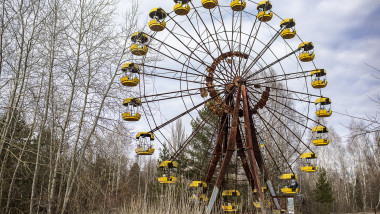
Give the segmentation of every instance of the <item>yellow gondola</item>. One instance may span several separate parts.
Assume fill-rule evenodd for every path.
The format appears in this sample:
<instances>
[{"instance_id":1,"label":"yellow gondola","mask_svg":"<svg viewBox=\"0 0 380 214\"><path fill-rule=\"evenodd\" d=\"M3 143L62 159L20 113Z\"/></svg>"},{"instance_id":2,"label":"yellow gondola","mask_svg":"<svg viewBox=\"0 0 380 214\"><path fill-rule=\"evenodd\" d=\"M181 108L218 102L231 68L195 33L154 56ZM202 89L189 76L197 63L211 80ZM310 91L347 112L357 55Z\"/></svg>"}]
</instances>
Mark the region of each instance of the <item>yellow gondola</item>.
<instances>
[{"instance_id":1,"label":"yellow gondola","mask_svg":"<svg viewBox=\"0 0 380 214\"><path fill-rule=\"evenodd\" d=\"M207 189L207 185L205 182L201 181L192 181L189 186L190 192L190 197L189 199L191 203L207 202L208 200L207 196L205 193Z\"/></svg>"},{"instance_id":2,"label":"yellow gondola","mask_svg":"<svg viewBox=\"0 0 380 214\"><path fill-rule=\"evenodd\" d=\"M267 190L267 187L263 187L261 188L263 193L265 191ZM254 190L254 193L258 192L257 191L256 187Z\"/></svg>"},{"instance_id":3,"label":"yellow gondola","mask_svg":"<svg viewBox=\"0 0 380 214\"><path fill-rule=\"evenodd\" d=\"M236 212L239 210L240 198L241 195L239 191L237 190L224 190L222 193L223 204L222 205L222 210L225 212Z\"/></svg>"},{"instance_id":4,"label":"yellow gondola","mask_svg":"<svg viewBox=\"0 0 380 214\"><path fill-rule=\"evenodd\" d=\"M173 11L178 15L182 16L187 15L190 11L191 8L190 7L188 3L191 1L189 0L174 0L175 4L176 3L174 7L173 6Z\"/></svg>"},{"instance_id":5,"label":"yellow gondola","mask_svg":"<svg viewBox=\"0 0 380 214\"><path fill-rule=\"evenodd\" d=\"M139 70L140 70L138 65L134 63L128 63L130 62L123 64L121 70L123 71L124 75L124 76L120 78L120 81L123 86L127 86L131 87L136 86L139 84L139 77L138 79Z\"/></svg>"},{"instance_id":6,"label":"yellow gondola","mask_svg":"<svg viewBox=\"0 0 380 214\"><path fill-rule=\"evenodd\" d=\"M138 145L135 151L137 155L151 155L154 153L155 149L152 148L152 143L150 143L154 140L154 136L153 133L149 132L138 132L136 136L136 140L138 141Z\"/></svg>"},{"instance_id":7,"label":"yellow gondola","mask_svg":"<svg viewBox=\"0 0 380 214\"><path fill-rule=\"evenodd\" d=\"M301 168L302 171L309 172L316 172L318 169L319 168L313 165L312 164L312 160L315 160L317 157L318 156L314 153L303 153L300 157L300 159L303 159L303 166Z\"/></svg>"},{"instance_id":8,"label":"yellow gondola","mask_svg":"<svg viewBox=\"0 0 380 214\"><path fill-rule=\"evenodd\" d=\"M142 32L136 32L132 34L131 39L133 43L129 48L132 54L134 55L141 56L146 55L147 51L148 53L148 48L145 44L149 41L149 37L146 33Z\"/></svg>"},{"instance_id":9,"label":"yellow gondola","mask_svg":"<svg viewBox=\"0 0 380 214\"><path fill-rule=\"evenodd\" d=\"M327 117L331 116L332 112L331 107L331 100L329 98L321 97L323 98L319 98L315 101L316 109L316 115L319 117Z\"/></svg>"},{"instance_id":10,"label":"yellow gondola","mask_svg":"<svg viewBox=\"0 0 380 214\"><path fill-rule=\"evenodd\" d=\"M202 0L201 2L203 7L207 9L212 9L216 7L218 3L218 0Z\"/></svg>"},{"instance_id":11,"label":"yellow gondola","mask_svg":"<svg viewBox=\"0 0 380 214\"><path fill-rule=\"evenodd\" d=\"M166 22L163 20L165 19L167 15L165 11L161 8L154 8L149 12L149 16L151 19L148 24L149 28L153 31L159 32L160 31L164 30L166 26Z\"/></svg>"},{"instance_id":12,"label":"yellow gondola","mask_svg":"<svg viewBox=\"0 0 380 214\"><path fill-rule=\"evenodd\" d=\"M288 18L281 21L280 25L281 28L285 27L284 28L280 34L283 39L289 39L294 38L294 37L296 34L295 26L295 22L294 19L290 18Z\"/></svg>"},{"instance_id":13,"label":"yellow gondola","mask_svg":"<svg viewBox=\"0 0 380 214\"><path fill-rule=\"evenodd\" d=\"M317 126L312 129L312 141L315 146L325 146L329 144L330 140L328 138L328 129L324 126Z\"/></svg>"},{"instance_id":14,"label":"yellow gondola","mask_svg":"<svg viewBox=\"0 0 380 214\"><path fill-rule=\"evenodd\" d=\"M254 207L258 209L262 208L261 207L261 206L260 202L256 201L257 202L253 202Z\"/></svg>"},{"instance_id":15,"label":"yellow gondola","mask_svg":"<svg viewBox=\"0 0 380 214\"><path fill-rule=\"evenodd\" d=\"M246 5L246 1L244 0L232 0L230 4L231 9L234 11L243 11L245 9Z\"/></svg>"},{"instance_id":16,"label":"yellow gondola","mask_svg":"<svg viewBox=\"0 0 380 214\"><path fill-rule=\"evenodd\" d=\"M322 88L326 87L327 83L326 76L326 71L323 69L318 69L314 70L310 73L311 77L311 84L313 88Z\"/></svg>"},{"instance_id":17,"label":"yellow gondola","mask_svg":"<svg viewBox=\"0 0 380 214\"><path fill-rule=\"evenodd\" d=\"M299 56L300 61L304 62L308 62L312 61L315 57L314 50L314 46L312 42L304 42L300 44L298 48L301 50L301 54Z\"/></svg>"},{"instance_id":18,"label":"yellow gondola","mask_svg":"<svg viewBox=\"0 0 380 214\"><path fill-rule=\"evenodd\" d=\"M280 178L281 180L281 182L284 187L282 189L281 187L281 192L285 194L296 194L298 191L298 184L296 180L298 179L296 175L292 174L282 174ZM290 184L289 182L290 180Z\"/></svg>"},{"instance_id":19,"label":"yellow gondola","mask_svg":"<svg viewBox=\"0 0 380 214\"><path fill-rule=\"evenodd\" d=\"M262 208L261 207L261 206L260 202L256 201L254 202L253 203L254 207L258 209ZM271 202L269 201L265 201L265 208L270 208L271 206Z\"/></svg>"},{"instance_id":20,"label":"yellow gondola","mask_svg":"<svg viewBox=\"0 0 380 214\"><path fill-rule=\"evenodd\" d=\"M137 98L128 98L124 100L123 105L127 107L128 107L128 111L122 114L122 118L127 121L138 121L141 117L141 116L138 112L139 107L142 105L140 100Z\"/></svg>"},{"instance_id":21,"label":"yellow gondola","mask_svg":"<svg viewBox=\"0 0 380 214\"><path fill-rule=\"evenodd\" d=\"M273 13L271 11L272 5L270 1L260 1L257 5L258 14L257 15L258 20L262 21L263 22L267 22L271 20L273 16Z\"/></svg>"},{"instance_id":22,"label":"yellow gondola","mask_svg":"<svg viewBox=\"0 0 380 214\"><path fill-rule=\"evenodd\" d=\"M162 161L159 165L159 169L162 176L158 178L159 183L164 184L169 184L176 183L178 179L175 176L175 172L178 165L175 161Z\"/></svg>"}]
</instances>

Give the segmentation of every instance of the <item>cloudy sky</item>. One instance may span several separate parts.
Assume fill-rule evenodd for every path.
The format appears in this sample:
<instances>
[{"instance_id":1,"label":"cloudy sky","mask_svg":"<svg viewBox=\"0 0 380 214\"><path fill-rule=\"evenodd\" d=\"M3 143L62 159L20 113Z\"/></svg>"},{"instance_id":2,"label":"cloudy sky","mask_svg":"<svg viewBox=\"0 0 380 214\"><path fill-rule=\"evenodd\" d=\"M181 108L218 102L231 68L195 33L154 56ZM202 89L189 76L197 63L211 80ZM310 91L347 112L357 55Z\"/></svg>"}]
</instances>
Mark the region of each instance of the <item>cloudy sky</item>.
<instances>
[{"instance_id":1,"label":"cloudy sky","mask_svg":"<svg viewBox=\"0 0 380 214\"><path fill-rule=\"evenodd\" d=\"M380 76L380 72L375 71L374 69L366 65L367 64L379 69L380 65L380 1L368 0L357 1L351 0L272 0L273 11L280 16L285 18L290 17L295 18L297 33L304 41L312 41L315 46L315 52L316 56L314 61L318 68L326 68L328 79L328 85L323 91L323 95L332 99L332 105L333 111L340 113L347 113L359 117L365 117L365 114L374 114L379 111L379 107L368 98L374 96L380 93L380 80L374 78L372 75ZM147 15L150 9L154 7L161 7L166 11L171 11L174 4L171 0L162 1L152 0L142 0L140 5L141 19L144 23L148 19ZM344 137L348 134L347 130L342 124L346 125L350 123L350 118L334 113L328 120L328 126L333 126L338 133ZM119 9L122 10L130 6L128 0L122 0ZM255 10L255 4L252 2L247 2L248 6L245 10ZM227 4L231 1L225 0L219 0L221 4ZM145 127L142 122L135 127ZM200 1L193 1L194 4L200 4ZM250 25L245 27L250 29Z\"/></svg>"}]
</instances>

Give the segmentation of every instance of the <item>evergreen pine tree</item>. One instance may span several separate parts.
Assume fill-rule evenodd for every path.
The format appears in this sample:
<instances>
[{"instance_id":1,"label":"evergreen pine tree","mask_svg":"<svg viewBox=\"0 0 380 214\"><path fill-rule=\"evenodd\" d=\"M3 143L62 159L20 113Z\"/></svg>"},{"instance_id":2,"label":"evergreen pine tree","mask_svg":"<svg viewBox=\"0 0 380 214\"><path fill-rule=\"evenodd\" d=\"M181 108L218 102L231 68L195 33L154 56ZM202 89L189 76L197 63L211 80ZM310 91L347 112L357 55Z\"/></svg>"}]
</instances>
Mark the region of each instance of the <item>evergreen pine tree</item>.
<instances>
[{"instance_id":1,"label":"evergreen pine tree","mask_svg":"<svg viewBox=\"0 0 380 214\"><path fill-rule=\"evenodd\" d=\"M356 178L354 190L354 196L356 204L358 211L361 211L362 210L364 206L362 196L362 188L360 179L359 175L356 175Z\"/></svg>"},{"instance_id":2,"label":"evergreen pine tree","mask_svg":"<svg viewBox=\"0 0 380 214\"><path fill-rule=\"evenodd\" d=\"M315 186L315 189L313 190L314 196L315 201L322 204L322 212L325 213L329 213L331 210L331 205L334 201L333 193L331 185L327 178L327 174L325 170L325 169L322 168L319 173L318 179Z\"/></svg>"},{"instance_id":3,"label":"evergreen pine tree","mask_svg":"<svg viewBox=\"0 0 380 214\"><path fill-rule=\"evenodd\" d=\"M212 145L214 145L217 137L217 132L215 131L218 121L218 117L212 113L210 111L207 107L203 107L199 112L199 116L191 122L192 130L193 132L201 125L204 120L208 119L208 123L204 125L194 137L187 148L185 154L183 158L183 167L186 167L186 175L189 179L194 180L200 180L199 173L203 170L205 170L205 165L210 157L213 151ZM211 140L211 146L209 145Z\"/></svg>"},{"instance_id":4,"label":"evergreen pine tree","mask_svg":"<svg viewBox=\"0 0 380 214\"><path fill-rule=\"evenodd\" d=\"M162 161L166 161L170 159L169 149L168 148L166 144L164 144L162 148L163 149L160 149L159 155L158 164L162 162Z\"/></svg>"}]
</instances>

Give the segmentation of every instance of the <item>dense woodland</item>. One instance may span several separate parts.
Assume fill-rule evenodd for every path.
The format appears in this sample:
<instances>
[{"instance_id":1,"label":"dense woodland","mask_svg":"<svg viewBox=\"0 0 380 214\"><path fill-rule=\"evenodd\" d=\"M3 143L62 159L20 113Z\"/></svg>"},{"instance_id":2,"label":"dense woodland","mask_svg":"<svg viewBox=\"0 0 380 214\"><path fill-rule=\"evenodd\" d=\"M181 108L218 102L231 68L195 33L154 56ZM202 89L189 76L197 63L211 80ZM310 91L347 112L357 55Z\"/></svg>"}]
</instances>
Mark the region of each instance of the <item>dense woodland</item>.
<instances>
[{"instance_id":1,"label":"dense woodland","mask_svg":"<svg viewBox=\"0 0 380 214\"><path fill-rule=\"evenodd\" d=\"M179 183L169 188L157 184L157 163L168 158L169 148L163 147L158 150L159 157L139 158L131 153L134 145L132 127L121 120L120 114L123 110L120 103L130 92L119 84L121 63L131 58L128 51L130 34L139 29L137 18L139 14L138 1L131 1L128 10L122 15L116 10L117 2L113 0L40 0L29 1L17 0L2 0L0 4L0 157L0 213L160 213L159 209L176 213L196 210L187 206L185 192L189 181L200 179L211 150L208 146L210 141L216 137L213 128L218 118L213 118L178 159L180 167L178 171ZM299 209L305 213L321 212L322 207L334 212L347 212L380 209L380 121L378 115L370 115L366 118L353 118L351 124L346 124L350 136L341 136L330 127L330 146L318 150L320 172L315 174L301 174L300 181L302 198ZM178 146L185 138L185 130L196 129L207 109L203 107L198 118L189 125L178 120L172 127L171 143ZM380 97L372 97L374 105L380 106ZM239 188L248 189L243 182ZM168 201L170 197L178 199ZM286 130L279 130L285 135Z\"/></svg>"}]
</instances>

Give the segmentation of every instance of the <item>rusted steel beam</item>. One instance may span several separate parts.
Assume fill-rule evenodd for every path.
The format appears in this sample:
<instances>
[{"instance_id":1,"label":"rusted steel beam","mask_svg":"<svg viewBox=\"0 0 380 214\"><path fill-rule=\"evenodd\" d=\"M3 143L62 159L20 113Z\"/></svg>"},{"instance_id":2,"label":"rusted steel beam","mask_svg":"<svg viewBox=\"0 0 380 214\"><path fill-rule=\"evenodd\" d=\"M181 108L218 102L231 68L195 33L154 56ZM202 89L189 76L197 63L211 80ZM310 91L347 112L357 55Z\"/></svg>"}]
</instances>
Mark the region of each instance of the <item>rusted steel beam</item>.
<instances>
[{"instance_id":1,"label":"rusted steel beam","mask_svg":"<svg viewBox=\"0 0 380 214\"><path fill-rule=\"evenodd\" d=\"M253 118L252 119L253 115L251 114L250 113L249 118L250 126L252 135L252 139L253 147L254 152L257 163L261 172L264 176L264 180L266 180L268 179L267 170L265 170L265 167L263 158L260 150L259 145L257 138L256 129L254 125Z\"/></svg>"},{"instance_id":2,"label":"rusted steel beam","mask_svg":"<svg viewBox=\"0 0 380 214\"><path fill-rule=\"evenodd\" d=\"M257 143L257 140L255 132L252 133L251 123L252 119L250 114L249 112L249 108L246 89L245 85L241 85L241 92L243 100L243 104L244 122L246 137L246 141L248 156L252 171L254 179L254 183L256 187L257 191L257 195L259 196L259 200L260 204L264 204L264 196L262 191L260 191L261 189L261 183L258 170L257 162L255 157L255 153L253 145L253 143L254 137ZM266 212L264 206L262 206L261 208L262 214L266 214Z\"/></svg>"},{"instance_id":3,"label":"rusted steel beam","mask_svg":"<svg viewBox=\"0 0 380 214\"><path fill-rule=\"evenodd\" d=\"M237 153L240 158L244 171L251 186L252 190L253 192L254 190L254 181L251 170L250 170L249 166L245 152L245 149L242 140L239 128L238 127L236 146L237 144Z\"/></svg>"},{"instance_id":4,"label":"rusted steel beam","mask_svg":"<svg viewBox=\"0 0 380 214\"><path fill-rule=\"evenodd\" d=\"M224 155L227 151L227 147L229 132L228 134L229 130L229 123L230 121L228 116L227 115L226 122L226 123L224 127L223 128L224 139L222 143L222 149Z\"/></svg>"},{"instance_id":5,"label":"rusted steel beam","mask_svg":"<svg viewBox=\"0 0 380 214\"><path fill-rule=\"evenodd\" d=\"M210 214L211 212L217 196L222 185L227 168L231 160L233 154L235 150L235 146L236 142L239 116L239 111L241 95L241 89L240 84L239 82L236 98L234 109L233 113L231 126L230 133L228 137L228 141L227 150L222 162L215 185L206 211L207 214Z\"/></svg>"},{"instance_id":6,"label":"rusted steel beam","mask_svg":"<svg viewBox=\"0 0 380 214\"><path fill-rule=\"evenodd\" d=\"M260 100L258 101L252 110L250 110L250 112L255 113L257 113L258 109L262 109L265 105L266 106L267 101L268 101L270 89L271 88L267 87L266 88L262 95L261 96Z\"/></svg>"},{"instance_id":7,"label":"rusted steel beam","mask_svg":"<svg viewBox=\"0 0 380 214\"><path fill-rule=\"evenodd\" d=\"M208 185L211 180L214 174L219 160L220 160L222 149L222 143L224 139L224 134L223 132L226 120L226 117L229 116L225 113L224 112L220 121L220 125L217 138L216 144L214 148L209 166L207 171L205 181Z\"/></svg>"},{"instance_id":8,"label":"rusted steel beam","mask_svg":"<svg viewBox=\"0 0 380 214\"><path fill-rule=\"evenodd\" d=\"M233 152L235 151L235 147L237 134L238 125L239 113L240 99L241 93L241 89L239 86L237 93L232 121L231 126L230 132L228 137L228 141L226 154L222 162L222 164L215 185L219 188L221 187L227 167L231 160Z\"/></svg>"}]
</instances>

